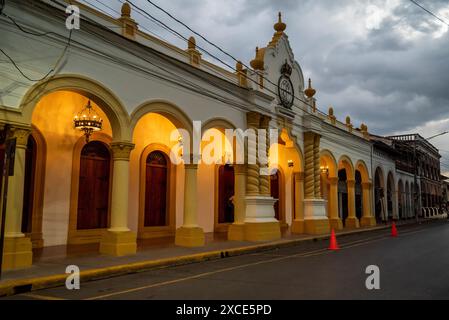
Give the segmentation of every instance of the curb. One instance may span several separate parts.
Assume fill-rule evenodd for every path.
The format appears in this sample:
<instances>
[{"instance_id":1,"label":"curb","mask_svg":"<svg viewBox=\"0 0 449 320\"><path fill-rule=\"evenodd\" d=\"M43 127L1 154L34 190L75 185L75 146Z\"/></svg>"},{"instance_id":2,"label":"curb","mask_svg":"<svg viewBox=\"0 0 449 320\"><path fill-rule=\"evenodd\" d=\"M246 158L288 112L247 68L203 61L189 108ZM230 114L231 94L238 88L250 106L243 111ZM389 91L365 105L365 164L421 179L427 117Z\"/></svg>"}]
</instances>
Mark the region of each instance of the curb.
<instances>
[{"instance_id":1,"label":"curb","mask_svg":"<svg viewBox=\"0 0 449 320\"><path fill-rule=\"evenodd\" d=\"M151 270L183 265L194 263L247 254L261 252L295 246L304 242L316 241L329 239L330 235L320 235L297 239L280 240L274 242L227 249L211 251L195 254L154 260L150 260L88 270L80 272L80 280L84 282L102 279ZM65 284L67 273L33 278L16 280L8 280L0 284L0 297L9 296L22 293L66 285ZM344 236L361 233L386 229L390 228L390 225L383 225L369 228L344 231L336 234L339 236ZM407 223L400 225L410 225Z\"/></svg>"}]
</instances>

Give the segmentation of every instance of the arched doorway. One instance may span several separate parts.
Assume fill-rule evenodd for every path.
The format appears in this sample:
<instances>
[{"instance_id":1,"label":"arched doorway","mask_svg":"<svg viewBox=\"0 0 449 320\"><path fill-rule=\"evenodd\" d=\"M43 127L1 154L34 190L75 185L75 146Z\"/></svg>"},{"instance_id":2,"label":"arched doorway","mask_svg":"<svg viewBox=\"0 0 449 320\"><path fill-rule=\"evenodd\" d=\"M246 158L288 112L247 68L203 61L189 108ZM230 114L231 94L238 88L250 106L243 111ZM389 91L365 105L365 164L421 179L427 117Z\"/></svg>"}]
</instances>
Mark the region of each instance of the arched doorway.
<instances>
[{"instance_id":1,"label":"arched doorway","mask_svg":"<svg viewBox=\"0 0 449 320\"><path fill-rule=\"evenodd\" d=\"M411 198L410 189L410 185L408 181L406 181L405 186L405 213L404 215L406 219L410 218L411 216Z\"/></svg>"},{"instance_id":2,"label":"arched doorway","mask_svg":"<svg viewBox=\"0 0 449 320\"><path fill-rule=\"evenodd\" d=\"M235 191L235 181L234 170L233 166L229 165L221 165L218 170L218 224L234 223L234 203L233 203Z\"/></svg>"},{"instance_id":3,"label":"arched doorway","mask_svg":"<svg viewBox=\"0 0 449 320\"><path fill-rule=\"evenodd\" d=\"M77 230L103 229L108 227L109 204L110 194L111 155L107 146L103 143L99 141L91 141L84 146L81 151L79 177L78 201L77 210Z\"/></svg>"},{"instance_id":4,"label":"arched doorway","mask_svg":"<svg viewBox=\"0 0 449 320\"><path fill-rule=\"evenodd\" d=\"M387 180L387 207L388 219L397 219L397 218L396 207L395 209L397 199L396 198L397 196L396 191L395 184L392 172L391 171L388 173Z\"/></svg>"},{"instance_id":5,"label":"arched doorway","mask_svg":"<svg viewBox=\"0 0 449 320\"><path fill-rule=\"evenodd\" d=\"M405 218L405 197L404 188L402 180L399 180L398 185L398 191L397 195L398 199L398 215L399 219L401 219Z\"/></svg>"},{"instance_id":6,"label":"arched doorway","mask_svg":"<svg viewBox=\"0 0 449 320\"><path fill-rule=\"evenodd\" d=\"M22 211L21 232L31 239L33 248L40 248L43 246L42 231L42 206L44 186L45 164L45 143L43 138L39 132L33 126L32 133L28 136L25 154L24 174ZM5 152L5 144L0 146L0 173L3 169ZM1 193L1 184L0 191Z\"/></svg>"},{"instance_id":7,"label":"arched doorway","mask_svg":"<svg viewBox=\"0 0 449 320\"><path fill-rule=\"evenodd\" d=\"M356 184L354 167L350 158L346 156L342 156L338 163L339 192L340 208L340 215L343 221L345 227L352 228L358 228L360 225L359 220L356 215L356 211L355 186Z\"/></svg>"},{"instance_id":8,"label":"arched doorway","mask_svg":"<svg viewBox=\"0 0 449 320\"><path fill-rule=\"evenodd\" d=\"M167 205L169 189L168 184L169 170L168 166L169 160L167 155L160 151L153 151L147 156L146 160L145 183L145 198L144 221L144 227L151 227L164 226L168 225L168 205Z\"/></svg>"},{"instance_id":9,"label":"arched doorway","mask_svg":"<svg viewBox=\"0 0 449 320\"><path fill-rule=\"evenodd\" d=\"M356 217L360 220L362 219L363 211L363 201L362 182L362 178L361 174L359 170L355 170L355 201Z\"/></svg>"},{"instance_id":10,"label":"arched doorway","mask_svg":"<svg viewBox=\"0 0 449 320\"><path fill-rule=\"evenodd\" d=\"M335 158L332 153L328 150L322 150L320 155L321 185L322 194L324 199L327 200L327 214L329 218L330 225L333 229L338 230L343 228L342 221L340 217L339 205L340 199L338 191L339 187L339 181L337 168L337 164Z\"/></svg>"},{"instance_id":11,"label":"arched doorway","mask_svg":"<svg viewBox=\"0 0 449 320\"><path fill-rule=\"evenodd\" d=\"M341 221L342 219L343 226L346 226L346 218L347 220L349 214L348 201L348 200L347 177L345 169L340 169L338 172L338 192L339 214Z\"/></svg>"},{"instance_id":12,"label":"arched doorway","mask_svg":"<svg viewBox=\"0 0 449 320\"><path fill-rule=\"evenodd\" d=\"M277 200L274 204L275 218L279 221L281 220L280 213L280 187L281 179L279 170L275 170L275 172L271 175L270 176L270 196Z\"/></svg>"},{"instance_id":13,"label":"arched doorway","mask_svg":"<svg viewBox=\"0 0 449 320\"><path fill-rule=\"evenodd\" d=\"M384 182L384 178L382 170L379 166L375 172L375 180L374 184L375 188L374 192L375 196L375 215L377 222L381 222L386 220L385 205L385 197Z\"/></svg>"}]
</instances>

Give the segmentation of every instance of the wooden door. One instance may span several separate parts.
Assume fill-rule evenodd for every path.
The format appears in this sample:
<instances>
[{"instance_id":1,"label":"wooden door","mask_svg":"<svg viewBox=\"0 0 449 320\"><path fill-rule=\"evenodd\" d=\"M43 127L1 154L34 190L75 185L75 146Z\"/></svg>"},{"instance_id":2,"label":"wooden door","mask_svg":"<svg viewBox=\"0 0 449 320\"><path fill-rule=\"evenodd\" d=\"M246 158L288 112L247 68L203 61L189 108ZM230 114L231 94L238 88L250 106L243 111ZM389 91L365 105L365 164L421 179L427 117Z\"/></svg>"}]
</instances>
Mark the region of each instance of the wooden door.
<instances>
[{"instance_id":1,"label":"wooden door","mask_svg":"<svg viewBox=\"0 0 449 320\"><path fill-rule=\"evenodd\" d=\"M108 224L108 220L110 181L110 153L108 149L102 142L96 141L91 141L83 147L81 154L80 165L79 187L78 200L77 229L81 230L86 229L92 229L107 228Z\"/></svg>"},{"instance_id":2,"label":"wooden door","mask_svg":"<svg viewBox=\"0 0 449 320\"><path fill-rule=\"evenodd\" d=\"M168 225L167 210L167 201L168 199L167 195L168 189L168 159L166 155L159 151L154 151L148 155L146 163L145 188L145 203L144 226L164 226Z\"/></svg>"},{"instance_id":3,"label":"wooden door","mask_svg":"<svg viewBox=\"0 0 449 320\"><path fill-rule=\"evenodd\" d=\"M280 186L280 182L279 171L277 170L275 174L271 175L270 176L270 196L277 200L274 204L275 218L280 221L279 206Z\"/></svg>"},{"instance_id":4,"label":"wooden door","mask_svg":"<svg viewBox=\"0 0 449 320\"><path fill-rule=\"evenodd\" d=\"M218 182L218 223L234 223L234 206L232 201L235 191L234 168L228 165L224 165L219 167Z\"/></svg>"}]
</instances>

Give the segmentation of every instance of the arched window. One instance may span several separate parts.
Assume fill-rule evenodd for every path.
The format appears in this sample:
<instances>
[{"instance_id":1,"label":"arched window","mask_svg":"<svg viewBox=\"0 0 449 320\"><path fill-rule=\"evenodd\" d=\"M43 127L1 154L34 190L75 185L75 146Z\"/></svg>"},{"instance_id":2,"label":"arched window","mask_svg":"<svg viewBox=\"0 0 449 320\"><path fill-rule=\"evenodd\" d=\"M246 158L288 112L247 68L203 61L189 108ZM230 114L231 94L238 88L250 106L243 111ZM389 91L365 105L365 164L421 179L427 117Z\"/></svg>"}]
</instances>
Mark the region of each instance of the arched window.
<instances>
[{"instance_id":1,"label":"arched window","mask_svg":"<svg viewBox=\"0 0 449 320\"><path fill-rule=\"evenodd\" d=\"M145 227L156 226L164 226L168 225L167 204L168 198L167 194L168 192L168 158L162 151L152 151L147 157L146 162L145 185L145 201L144 224Z\"/></svg>"},{"instance_id":2,"label":"arched window","mask_svg":"<svg viewBox=\"0 0 449 320\"><path fill-rule=\"evenodd\" d=\"M109 199L110 185L110 171L111 167L110 154L109 150L105 144L99 141L91 141L84 146L81 152L80 167L78 200L77 219L77 229L81 230L88 229L92 229L107 228L108 224Z\"/></svg>"},{"instance_id":3,"label":"arched window","mask_svg":"<svg viewBox=\"0 0 449 320\"><path fill-rule=\"evenodd\" d=\"M234 222L234 206L232 201L234 194L234 167L227 165L223 165L219 167L218 178L218 223L230 223Z\"/></svg>"}]
</instances>

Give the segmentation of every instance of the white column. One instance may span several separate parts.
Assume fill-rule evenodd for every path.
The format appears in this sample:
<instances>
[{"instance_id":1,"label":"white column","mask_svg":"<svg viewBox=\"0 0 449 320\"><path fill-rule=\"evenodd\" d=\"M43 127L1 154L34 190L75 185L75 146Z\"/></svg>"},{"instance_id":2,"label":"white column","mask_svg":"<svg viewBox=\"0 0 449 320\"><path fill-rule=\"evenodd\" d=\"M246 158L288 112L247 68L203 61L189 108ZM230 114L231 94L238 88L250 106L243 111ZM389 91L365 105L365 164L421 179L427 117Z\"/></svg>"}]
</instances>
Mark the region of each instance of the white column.
<instances>
[{"instance_id":1,"label":"white column","mask_svg":"<svg viewBox=\"0 0 449 320\"><path fill-rule=\"evenodd\" d=\"M198 164L185 164L184 199L184 216L183 226L176 230L175 243L177 246L192 247L204 246L205 240L203 229L198 225L197 210L197 174Z\"/></svg>"},{"instance_id":2,"label":"white column","mask_svg":"<svg viewBox=\"0 0 449 320\"><path fill-rule=\"evenodd\" d=\"M130 153L134 148L134 144L127 142L115 142L111 144L113 156L113 164L111 206L111 223L107 233L103 237L100 243L100 253L119 256L135 254L137 249L136 238L136 234L130 231L128 227L128 205L129 183L129 161Z\"/></svg>"}]
</instances>

